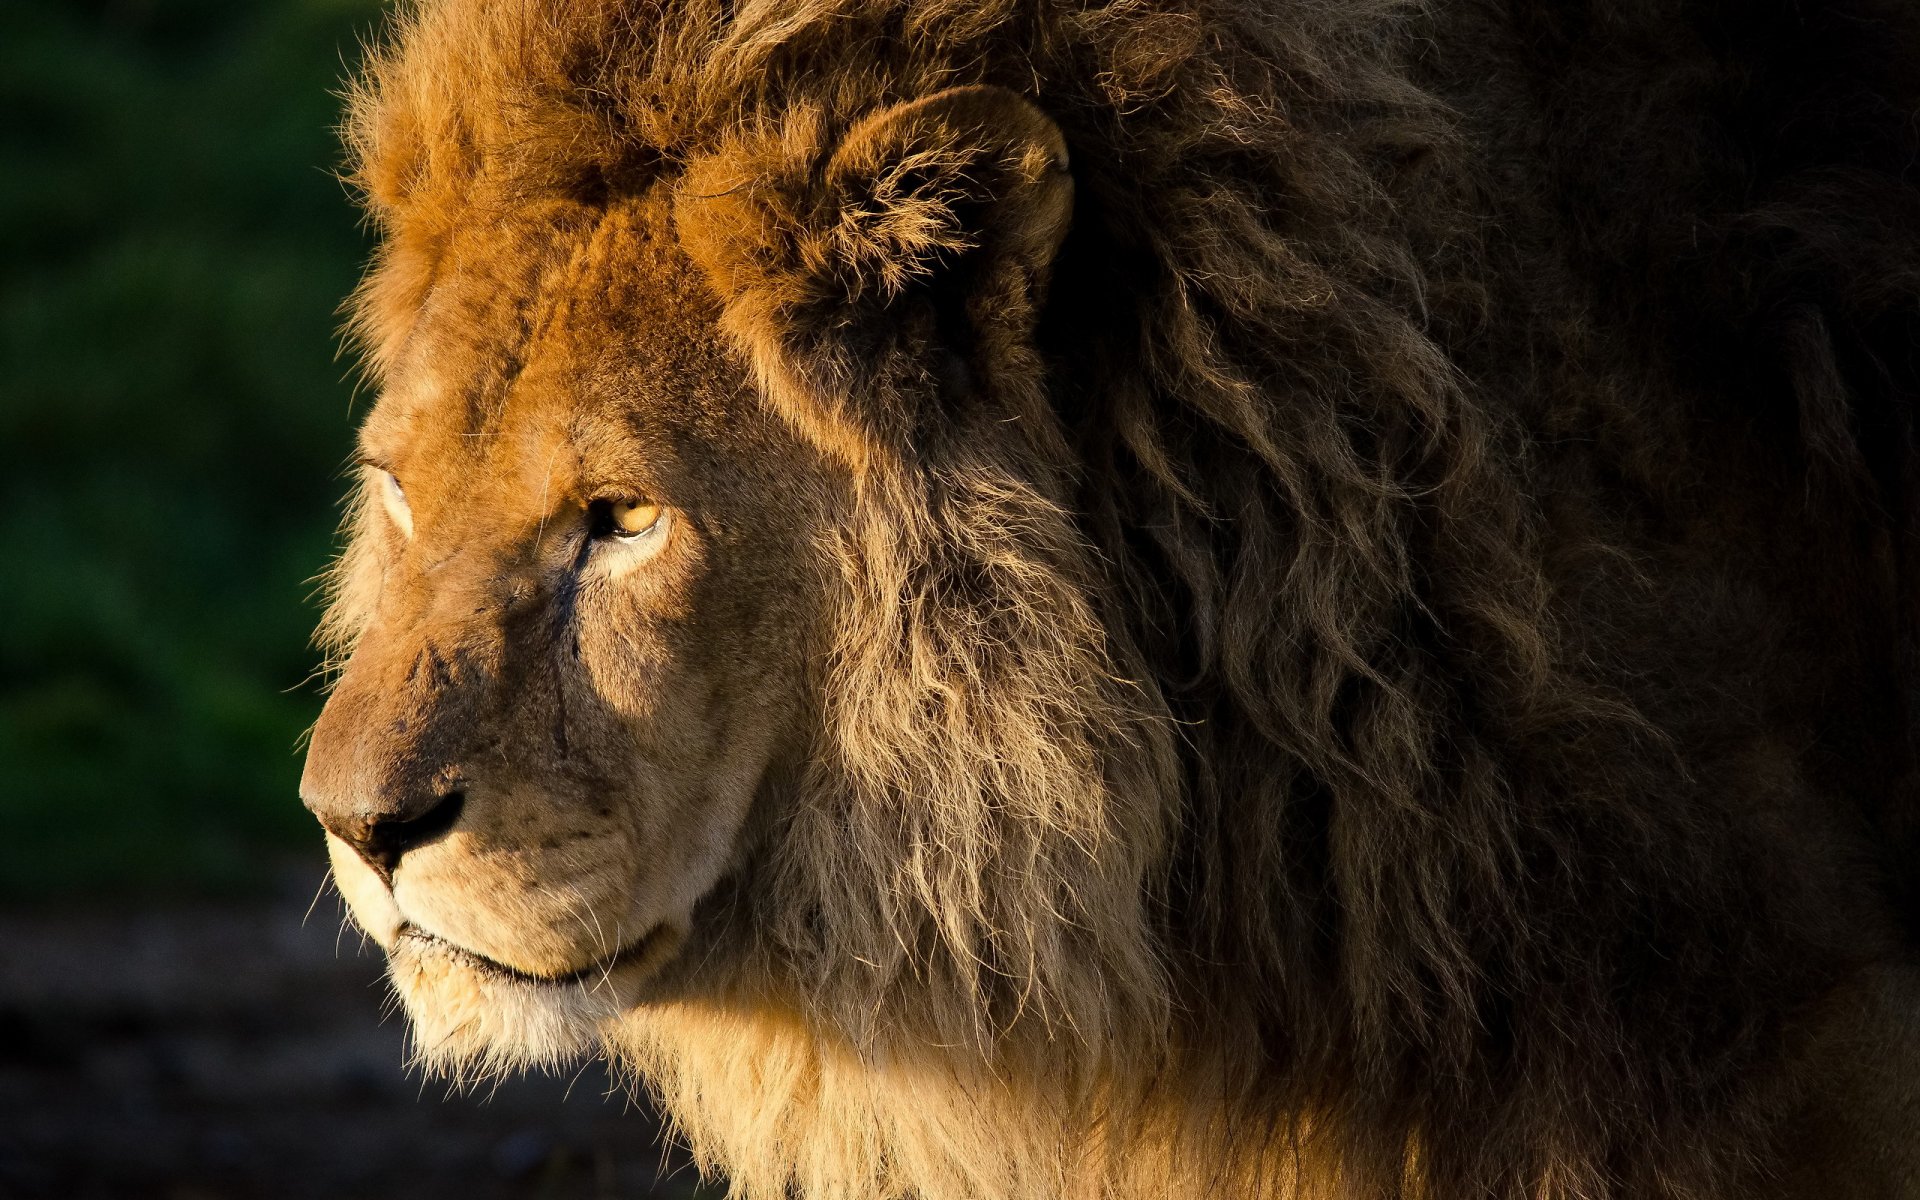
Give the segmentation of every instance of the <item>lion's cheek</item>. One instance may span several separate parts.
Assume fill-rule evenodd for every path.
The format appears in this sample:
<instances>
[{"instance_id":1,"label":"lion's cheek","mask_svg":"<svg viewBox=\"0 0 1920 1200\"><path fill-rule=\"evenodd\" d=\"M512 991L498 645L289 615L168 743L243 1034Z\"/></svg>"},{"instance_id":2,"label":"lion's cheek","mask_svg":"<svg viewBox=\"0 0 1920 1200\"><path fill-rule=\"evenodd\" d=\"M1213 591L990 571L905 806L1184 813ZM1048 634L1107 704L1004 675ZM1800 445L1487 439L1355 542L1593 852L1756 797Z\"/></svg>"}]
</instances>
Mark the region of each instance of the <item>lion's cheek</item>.
<instances>
[{"instance_id":1,"label":"lion's cheek","mask_svg":"<svg viewBox=\"0 0 1920 1200\"><path fill-rule=\"evenodd\" d=\"M384 883L347 843L329 833L326 840L335 885L346 902L353 921L384 950L390 950L404 922L404 917Z\"/></svg>"}]
</instances>

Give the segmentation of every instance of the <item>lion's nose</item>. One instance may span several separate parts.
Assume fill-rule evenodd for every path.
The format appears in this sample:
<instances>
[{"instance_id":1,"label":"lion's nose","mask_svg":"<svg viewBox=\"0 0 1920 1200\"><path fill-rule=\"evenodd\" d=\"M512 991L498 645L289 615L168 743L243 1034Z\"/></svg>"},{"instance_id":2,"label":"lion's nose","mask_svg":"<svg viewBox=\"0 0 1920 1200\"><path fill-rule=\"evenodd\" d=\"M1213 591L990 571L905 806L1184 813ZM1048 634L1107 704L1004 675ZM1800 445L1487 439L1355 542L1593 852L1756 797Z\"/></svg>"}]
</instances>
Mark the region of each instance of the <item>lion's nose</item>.
<instances>
[{"instance_id":1,"label":"lion's nose","mask_svg":"<svg viewBox=\"0 0 1920 1200\"><path fill-rule=\"evenodd\" d=\"M303 795L303 801L327 830L353 847L358 854L384 878L390 880L403 855L448 833L457 824L465 804L464 791L449 790L430 798L424 810L411 814L399 812L340 812Z\"/></svg>"}]
</instances>

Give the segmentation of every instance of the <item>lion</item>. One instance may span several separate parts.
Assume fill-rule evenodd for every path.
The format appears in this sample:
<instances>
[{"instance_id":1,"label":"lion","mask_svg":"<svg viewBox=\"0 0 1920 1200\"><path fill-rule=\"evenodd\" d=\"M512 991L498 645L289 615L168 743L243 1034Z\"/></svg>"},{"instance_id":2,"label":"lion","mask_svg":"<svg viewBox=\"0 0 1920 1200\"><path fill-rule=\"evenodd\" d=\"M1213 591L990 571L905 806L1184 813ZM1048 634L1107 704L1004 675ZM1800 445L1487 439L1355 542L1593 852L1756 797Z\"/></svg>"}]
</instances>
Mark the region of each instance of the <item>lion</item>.
<instances>
[{"instance_id":1,"label":"lion","mask_svg":"<svg viewBox=\"0 0 1920 1200\"><path fill-rule=\"evenodd\" d=\"M374 388L323 636L338 670L301 781L353 918L385 952L426 1066L465 1079L604 1052L652 1091L701 1161L746 1197L1132 1200L1176 1195L1643 1200L1920 1196L1920 807L1915 804L1915 405L1920 327L1920 16L1882 0L1411 5L1375 0L424 0L403 10L350 96L350 167L381 240L350 317Z\"/></svg>"}]
</instances>

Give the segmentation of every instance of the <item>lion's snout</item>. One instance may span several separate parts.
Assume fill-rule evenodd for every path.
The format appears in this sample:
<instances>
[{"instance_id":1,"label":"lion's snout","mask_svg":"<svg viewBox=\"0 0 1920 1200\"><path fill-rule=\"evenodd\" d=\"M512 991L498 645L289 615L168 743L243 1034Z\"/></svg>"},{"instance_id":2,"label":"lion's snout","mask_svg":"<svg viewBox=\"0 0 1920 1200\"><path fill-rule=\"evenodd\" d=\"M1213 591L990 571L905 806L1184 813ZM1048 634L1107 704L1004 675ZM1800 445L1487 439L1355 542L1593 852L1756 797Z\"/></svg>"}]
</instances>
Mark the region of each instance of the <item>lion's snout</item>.
<instances>
[{"instance_id":1,"label":"lion's snout","mask_svg":"<svg viewBox=\"0 0 1920 1200\"><path fill-rule=\"evenodd\" d=\"M600 961L639 934L679 914L635 901L636 880L643 876L628 806L614 802L587 761L593 727L590 696L574 700L569 745L568 770L555 770L559 756L515 716L523 707L547 703L565 686L548 665L507 663L436 648L481 641L478 637L431 639L406 625L373 628L362 639L314 729L301 788L302 799L327 831L337 879L358 923L391 951L399 930L413 928L467 954L531 976L556 977ZM462 959L443 955L445 970L458 971Z\"/></svg>"},{"instance_id":2,"label":"lion's snout","mask_svg":"<svg viewBox=\"0 0 1920 1200\"><path fill-rule=\"evenodd\" d=\"M446 747L450 727L458 724L457 704L447 704L442 696L423 697L417 687L397 691L368 683L351 670L328 703L313 733L300 788L301 800L327 831L353 849L384 880L390 881L404 854L448 834L462 819L468 799L461 772Z\"/></svg>"}]
</instances>

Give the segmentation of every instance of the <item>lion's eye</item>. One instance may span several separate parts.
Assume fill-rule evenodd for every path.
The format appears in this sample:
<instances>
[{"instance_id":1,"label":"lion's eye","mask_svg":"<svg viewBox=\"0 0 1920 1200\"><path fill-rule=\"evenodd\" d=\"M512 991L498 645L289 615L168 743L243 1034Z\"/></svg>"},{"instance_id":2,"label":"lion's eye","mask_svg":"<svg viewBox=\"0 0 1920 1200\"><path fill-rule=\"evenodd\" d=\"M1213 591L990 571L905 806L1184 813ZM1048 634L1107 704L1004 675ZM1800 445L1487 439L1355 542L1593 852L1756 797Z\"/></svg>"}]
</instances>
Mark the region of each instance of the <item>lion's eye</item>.
<instances>
[{"instance_id":1,"label":"lion's eye","mask_svg":"<svg viewBox=\"0 0 1920 1200\"><path fill-rule=\"evenodd\" d=\"M589 507L590 531L594 537L627 540L644 537L654 532L660 527L663 511L660 505L644 500L603 500L595 500Z\"/></svg>"},{"instance_id":2,"label":"lion's eye","mask_svg":"<svg viewBox=\"0 0 1920 1200\"><path fill-rule=\"evenodd\" d=\"M595 570L607 578L616 578L654 558L669 543L668 532L673 520L671 511L648 499L608 499L592 501L588 507L589 554L582 565L591 560Z\"/></svg>"},{"instance_id":3,"label":"lion's eye","mask_svg":"<svg viewBox=\"0 0 1920 1200\"><path fill-rule=\"evenodd\" d=\"M380 487L383 504L390 518L403 535L410 538L413 532L413 522L409 505L402 486L392 473L374 467L381 479Z\"/></svg>"}]
</instances>

